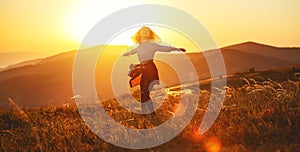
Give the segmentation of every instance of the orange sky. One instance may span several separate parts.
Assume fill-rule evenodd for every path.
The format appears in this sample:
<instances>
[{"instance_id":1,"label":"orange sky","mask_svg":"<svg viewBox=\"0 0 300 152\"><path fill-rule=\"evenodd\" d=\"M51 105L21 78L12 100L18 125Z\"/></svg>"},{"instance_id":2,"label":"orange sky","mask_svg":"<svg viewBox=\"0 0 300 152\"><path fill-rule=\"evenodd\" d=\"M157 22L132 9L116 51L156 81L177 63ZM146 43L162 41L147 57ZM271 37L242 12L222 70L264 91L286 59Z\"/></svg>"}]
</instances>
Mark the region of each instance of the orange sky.
<instances>
[{"instance_id":1,"label":"orange sky","mask_svg":"<svg viewBox=\"0 0 300 152\"><path fill-rule=\"evenodd\" d=\"M102 2L94 0L83 1L71 0L60 1L58 0L53 1L45 0L23 1L19 0L9 1L11 0L1 0L0 5L0 18L1 22L0 31L0 52L40 52L53 54L78 48L81 40L85 34L94 25L104 17L120 9L139 4L153 3L173 6L183 10L192 15L205 25L220 47L246 41L253 41L278 46L287 46L300 47L300 18L300 0L290 0L286 1L282 0L249 0L245 1L235 0L229 0L225 1L217 0L205 1L191 0L187 1L177 0L134 0L118 1L114 0ZM113 44L119 44L131 45L130 38L130 32L119 37ZM183 45L170 34L164 34L162 37L173 45ZM161 30L158 30L159 34L169 32Z\"/></svg>"}]
</instances>

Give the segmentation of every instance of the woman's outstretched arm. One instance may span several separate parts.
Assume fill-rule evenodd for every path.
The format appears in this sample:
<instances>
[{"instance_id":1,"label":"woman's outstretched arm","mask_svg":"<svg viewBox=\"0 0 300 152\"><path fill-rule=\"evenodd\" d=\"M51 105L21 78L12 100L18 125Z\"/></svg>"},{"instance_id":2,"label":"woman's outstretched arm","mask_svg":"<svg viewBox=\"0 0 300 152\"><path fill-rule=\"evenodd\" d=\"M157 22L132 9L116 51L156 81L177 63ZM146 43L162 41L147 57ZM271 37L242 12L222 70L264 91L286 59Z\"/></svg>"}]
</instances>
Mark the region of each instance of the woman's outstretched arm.
<instances>
[{"instance_id":1,"label":"woman's outstretched arm","mask_svg":"<svg viewBox=\"0 0 300 152\"><path fill-rule=\"evenodd\" d=\"M154 47L156 51L167 52L173 51L177 51L186 52L186 50L182 48L178 48L174 47L161 45L154 43L155 46Z\"/></svg>"},{"instance_id":2,"label":"woman's outstretched arm","mask_svg":"<svg viewBox=\"0 0 300 152\"><path fill-rule=\"evenodd\" d=\"M134 54L137 53L136 49L133 49L127 52L123 53L123 56L129 56Z\"/></svg>"}]
</instances>

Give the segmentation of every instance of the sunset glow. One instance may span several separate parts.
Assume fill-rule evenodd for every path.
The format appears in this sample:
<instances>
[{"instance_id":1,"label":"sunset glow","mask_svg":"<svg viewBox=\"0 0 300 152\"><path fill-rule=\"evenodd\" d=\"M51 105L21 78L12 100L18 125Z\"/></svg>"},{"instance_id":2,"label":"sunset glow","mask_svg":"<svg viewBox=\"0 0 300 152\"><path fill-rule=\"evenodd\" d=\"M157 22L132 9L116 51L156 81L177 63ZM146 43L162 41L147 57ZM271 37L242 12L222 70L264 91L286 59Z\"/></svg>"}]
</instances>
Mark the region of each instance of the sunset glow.
<instances>
[{"instance_id":1,"label":"sunset glow","mask_svg":"<svg viewBox=\"0 0 300 152\"><path fill-rule=\"evenodd\" d=\"M0 151L126 151L130 152L143 151L181 152L262 151L300 151L300 28L300 0L188 0L84 0L36 0L32 1L18 0L0 0Z\"/></svg>"},{"instance_id":2,"label":"sunset glow","mask_svg":"<svg viewBox=\"0 0 300 152\"><path fill-rule=\"evenodd\" d=\"M184 2L179 0L169 1L139 1L133 0L122 3L116 0L103 3L99 1L61 1L53 3L44 0L31 3L23 1L5 1L0 1L0 13L1 25L0 29L1 37L0 52L38 52L55 53L62 52L78 48L86 33L98 22L105 17L114 12L123 8L140 4L152 3L172 6L185 11L199 20L204 25L214 38L220 47L241 42L251 41L278 46L282 46L295 47L300 46L300 22L298 18L300 14L298 7L300 2L296 0L286 1L271 1L273 0L261 1L257 0L245 2L236 0L215 2L204 2L194 1ZM181 46L185 45L189 50L193 50L192 46L183 42L185 38L179 38L173 35L167 30L157 30L161 37L171 44ZM115 39L121 42L113 41L113 45L122 44L131 45L130 39L131 33Z\"/></svg>"}]
</instances>

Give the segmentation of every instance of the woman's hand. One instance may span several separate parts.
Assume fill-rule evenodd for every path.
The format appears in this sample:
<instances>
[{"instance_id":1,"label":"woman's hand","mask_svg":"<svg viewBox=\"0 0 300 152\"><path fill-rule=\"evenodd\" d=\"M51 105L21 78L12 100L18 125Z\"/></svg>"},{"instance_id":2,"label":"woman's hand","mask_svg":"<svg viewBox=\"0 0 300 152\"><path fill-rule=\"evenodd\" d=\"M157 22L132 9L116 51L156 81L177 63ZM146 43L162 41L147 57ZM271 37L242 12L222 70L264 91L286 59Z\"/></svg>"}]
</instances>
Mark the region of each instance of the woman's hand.
<instances>
[{"instance_id":1,"label":"woman's hand","mask_svg":"<svg viewBox=\"0 0 300 152\"><path fill-rule=\"evenodd\" d=\"M121 56L128 57L129 57L129 54L127 53L125 53Z\"/></svg>"},{"instance_id":2,"label":"woman's hand","mask_svg":"<svg viewBox=\"0 0 300 152\"><path fill-rule=\"evenodd\" d=\"M183 48L178 48L179 51L185 52L187 51Z\"/></svg>"}]
</instances>

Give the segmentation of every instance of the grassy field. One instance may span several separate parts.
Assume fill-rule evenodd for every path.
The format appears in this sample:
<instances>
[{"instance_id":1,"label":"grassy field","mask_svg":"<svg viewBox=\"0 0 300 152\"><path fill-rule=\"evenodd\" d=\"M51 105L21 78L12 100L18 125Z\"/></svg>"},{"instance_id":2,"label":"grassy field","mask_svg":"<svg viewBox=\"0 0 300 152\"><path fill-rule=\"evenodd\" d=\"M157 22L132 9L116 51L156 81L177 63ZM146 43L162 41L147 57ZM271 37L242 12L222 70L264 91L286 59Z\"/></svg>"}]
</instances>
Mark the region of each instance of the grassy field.
<instances>
[{"instance_id":1,"label":"grassy field","mask_svg":"<svg viewBox=\"0 0 300 152\"><path fill-rule=\"evenodd\" d=\"M239 75L229 79L228 85L225 87L226 91L219 90L216 94L211 95L209 90L203 89L199 91L199 103L196 113L188 126L178 135L170 141L157 147L143 150L131 150L118 147L110 144L106 142L93 133L85 124L78 112L77 107L73 104L64 105L60 107L53 106L42 108L21 110L17 105L11 110L2 110L0 114L0 151L212 151L300 151L300 79L293 77L288 79L280 74L268 80L268 73L255 74ZM153 120L148 117L132 113L120 107L117 101L113 100L102 101L102 104L107 113L118 122L128 127L139 128L150 128L155 126ZM217 119L213 125L207 132L202 135L198 132L201 121L206 110L212 110L207 108L209 97L213 96L217 97L225 93L226 97L220 113ZM166 98L164 104L157 110L156 115L162 123L172 117L181 96L169 93ZM86 107L86 112L93 112L93 107Z\"/></svg>"}]
</instances>

